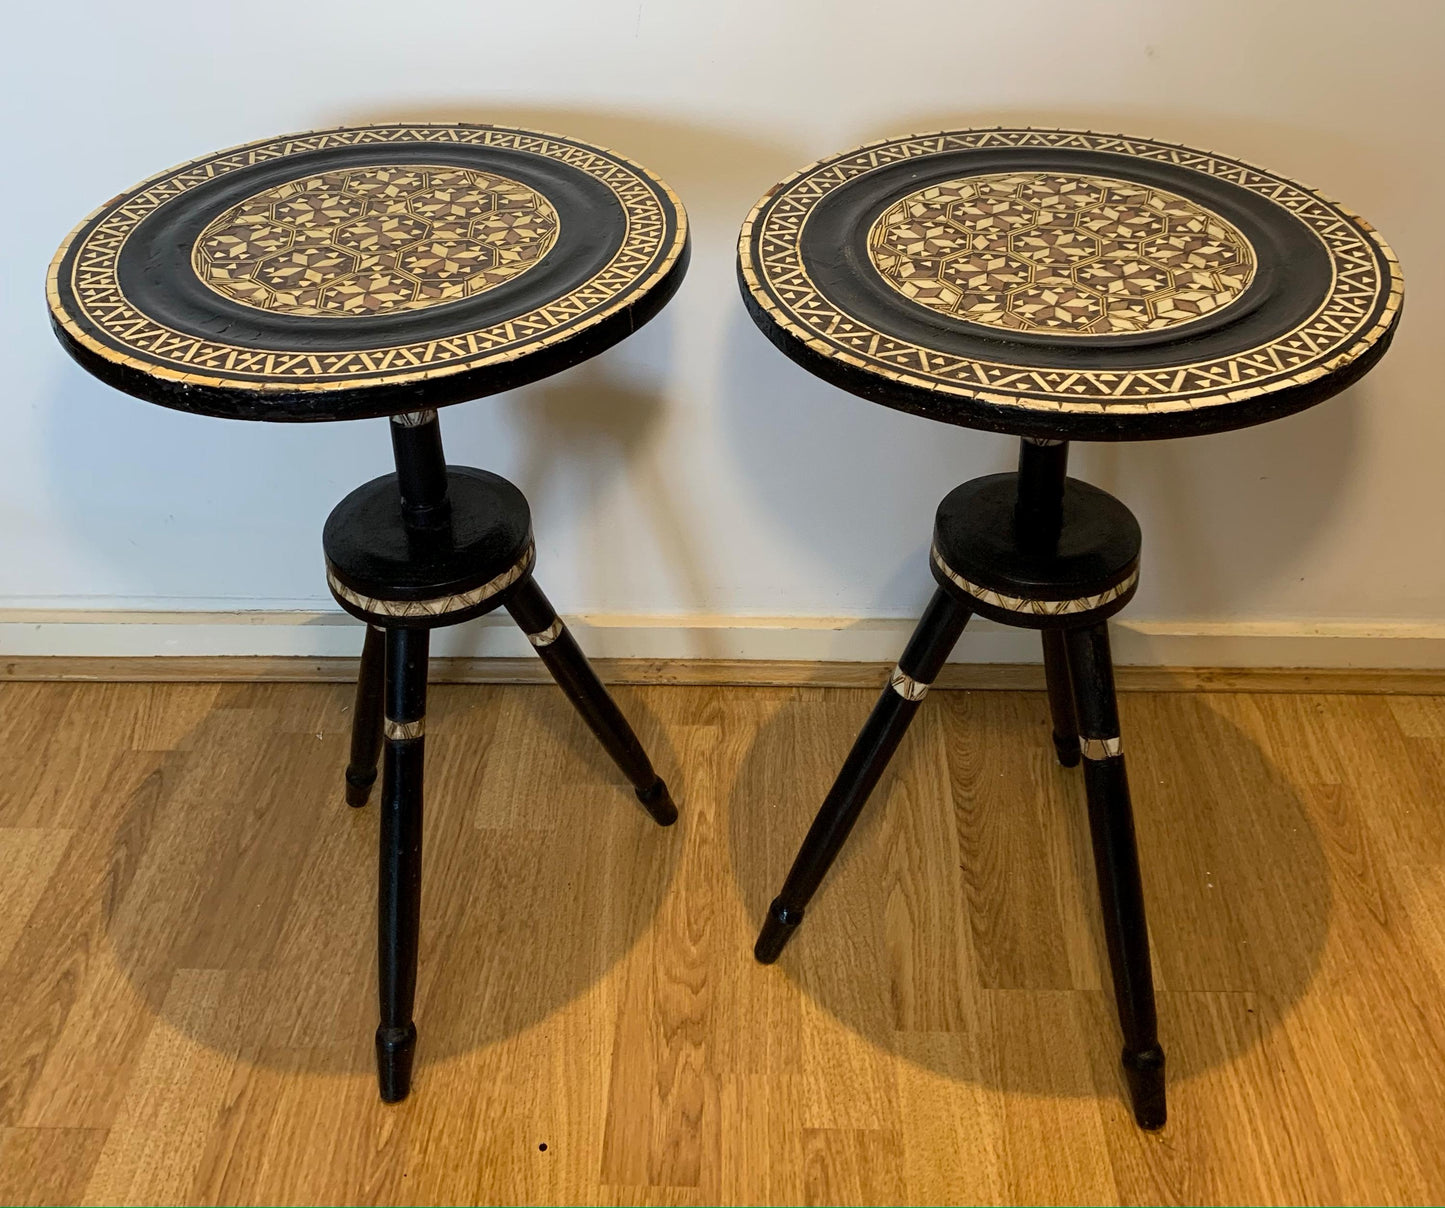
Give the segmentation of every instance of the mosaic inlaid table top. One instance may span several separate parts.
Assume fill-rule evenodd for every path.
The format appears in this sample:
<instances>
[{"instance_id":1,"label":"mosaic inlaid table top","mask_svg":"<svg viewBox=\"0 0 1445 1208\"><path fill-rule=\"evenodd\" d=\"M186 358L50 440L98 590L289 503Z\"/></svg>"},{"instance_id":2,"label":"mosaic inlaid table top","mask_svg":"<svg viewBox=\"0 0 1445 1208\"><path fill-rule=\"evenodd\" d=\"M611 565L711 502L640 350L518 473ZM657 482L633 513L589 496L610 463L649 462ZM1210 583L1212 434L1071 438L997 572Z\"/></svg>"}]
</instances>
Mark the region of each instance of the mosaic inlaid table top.
<instances>
[{"instance_id":1,"label":"mosaic inlaid table top","mask_svg":"<svg viewBox=\"0 0 1445 1208\"><path fill-rule=\"evenodd\" d=\"M1129 439L1186 435L1254 424L1319 402L1360 378L1386 350L1401 311L1402 277L1390 248L1366 221L1303 185L1225 156L1142 139L1075 131L998 129L942 132L878 142L814 163L768 191L743 224L738 273L752 318L779 348L812 372L858 395L933 418L990 430L1063 439Z\"/></svg>"},{"instance_id":2,"label":"mosaic inlaid table top","mask_svg":"<svg viewBox=\"0 0 1445 1208\"><path fill-rule=\"evenodd\" d=\"M438 406L522 385L602 351L651 317L675 293L687 265L688 231L683 206L660 179L611 151L556 135L484 125L395 124L310 132L247 144L172 168L112 198L71 233L51 263L47 293L53 324L66 348L93 373L121 389L168 406L230 417L287 420L358 418Z\"/></svg>"}]
</instances>

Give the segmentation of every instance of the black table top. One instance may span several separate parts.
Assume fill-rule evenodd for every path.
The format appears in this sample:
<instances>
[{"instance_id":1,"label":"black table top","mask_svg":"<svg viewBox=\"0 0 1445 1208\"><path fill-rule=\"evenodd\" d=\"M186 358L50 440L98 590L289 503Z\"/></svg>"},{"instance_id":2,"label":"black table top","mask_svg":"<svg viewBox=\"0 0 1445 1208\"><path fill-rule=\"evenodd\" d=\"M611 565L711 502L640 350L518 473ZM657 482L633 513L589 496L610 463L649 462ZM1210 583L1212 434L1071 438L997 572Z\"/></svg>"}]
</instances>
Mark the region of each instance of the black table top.
<instances>
[{"instance_id":1,"label":"black table top","mask_svg":"<svg viewBox=\"0 0 1445 1208\"><path fill-rule=\"evenodd\" d=\"M116 196L76 227L51 262L47 293L53 325L64 346L92 373L124 391L163 405L218 416L266 420L330 420L394 414L462 401L534 381L600 352L651 318L678 289L687 262L688 226L680 201L657 177L613 152L561 136L485 125L397 124L318 131L250 143L172 168Z\"/></svg>"},{"instance_id":2,"label":"black table top","mask_svg":"<svg viewBox=\"0 0 1445 1208\"><path fill-rule=\"evenodd\" d=\"M1403 283L1394 254L1366 221L1304 186L1228 157L1153 141L1074 130L957 130L888 140L826 158L794 174L764 195L743 225L739 246L739 278L750 314L775 345L812 372L862 397L949 423L1052 439L1138 439L1189 435L1256 424L1319 402L1358 379L1386 351L1400 313Z\"/></svg>"}]
</instances>

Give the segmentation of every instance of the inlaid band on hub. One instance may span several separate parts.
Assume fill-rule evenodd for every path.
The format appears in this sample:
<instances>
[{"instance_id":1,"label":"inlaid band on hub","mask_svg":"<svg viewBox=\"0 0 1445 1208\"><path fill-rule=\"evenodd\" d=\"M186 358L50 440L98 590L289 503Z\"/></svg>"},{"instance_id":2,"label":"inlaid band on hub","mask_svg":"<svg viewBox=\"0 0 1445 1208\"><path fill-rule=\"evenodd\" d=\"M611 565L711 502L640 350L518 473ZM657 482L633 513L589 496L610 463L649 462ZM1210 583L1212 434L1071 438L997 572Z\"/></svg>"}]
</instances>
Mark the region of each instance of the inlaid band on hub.
<instances>
[{"instance_id":1,"label":"inlaid band on hub","mask_svg":"<svg viewBox=\"0 0 1445 1208\"><path fill-rule=\"evenodd\" d=\"M492 579L476 588L461 593L425 600L393 600L371 597L355 591L339 581L328 565L327 584L338 600L348 603L368 614L404 618L442 617L468 610L492 598L521 580L531 569L535 561L535 547L530 543L517 563Z\"/></svg>"},{"instance_id":2,"label":"inlaid band on hub","mask_svg":"<svg viewBox=\"0 0 1445 1208\"><path fill-rule=\"evenodd\" d=\"M1040 616L1058 616L1085 613L1104 606L1126 595L1138 583L1139 571L1137 566L1125 579L1102 592L1079 598L1060 600L1037 599L1007 595L971 582L948 566L938 549L934 547L931 552L932 561L949 580L969 595L988 605L1007 611Z\"/></svg>"}]
</instances>

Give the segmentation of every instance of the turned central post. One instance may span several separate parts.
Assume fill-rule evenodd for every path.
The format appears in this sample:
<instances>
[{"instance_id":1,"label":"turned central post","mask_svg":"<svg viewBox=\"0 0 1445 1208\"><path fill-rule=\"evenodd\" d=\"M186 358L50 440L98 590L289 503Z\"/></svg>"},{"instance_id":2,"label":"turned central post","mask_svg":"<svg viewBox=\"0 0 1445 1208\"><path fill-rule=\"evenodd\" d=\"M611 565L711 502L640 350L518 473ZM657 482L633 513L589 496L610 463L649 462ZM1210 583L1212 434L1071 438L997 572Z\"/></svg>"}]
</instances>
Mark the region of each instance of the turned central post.
<instances>
[{"instance_id":1,"label":"turned central post","mask_svg":"<svg viewBox=\"0 0 1445 1208\"><path fill-rule=\"evenodd\" d=\"M403 518L409 529L434 530L444 527L450 518L447 474L437 413L434 409L391 416L391 433Z\"/></svg>"},{"instance_id":2,"label":"turned central post","mask_svg":"<svg viewBox=\"0 0 1445 1208\"><path fill-rule=\"evenodd\" d=\"M1021 441L1018 468L1018 497L1015 508L1015 531L1020 547L1031 553L1051 553L1056 550L1062 526L1062 508L1069 447L1067 441L1023 437Z\"/></svg>"}]
</instances>

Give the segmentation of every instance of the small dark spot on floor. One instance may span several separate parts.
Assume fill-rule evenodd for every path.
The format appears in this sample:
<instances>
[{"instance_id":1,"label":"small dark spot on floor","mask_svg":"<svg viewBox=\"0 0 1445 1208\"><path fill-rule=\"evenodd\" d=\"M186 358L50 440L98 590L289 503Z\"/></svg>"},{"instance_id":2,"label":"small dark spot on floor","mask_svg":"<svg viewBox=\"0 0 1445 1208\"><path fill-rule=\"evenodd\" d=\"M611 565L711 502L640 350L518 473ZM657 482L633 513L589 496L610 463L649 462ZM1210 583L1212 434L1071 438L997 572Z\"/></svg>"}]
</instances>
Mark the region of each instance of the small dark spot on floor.
<instances>
[{"instance_id":1,"label":"small dark spot on floor","mask_svg":"<svg viewBox=\"0 0 1445 1208\"><path fill-rule=\"evenodd\" d=\"M548 1148L548 1144L544 1142L539 1144L538 1148L540 1152L546 1152Z\"/></svg>"}]
</instances>

